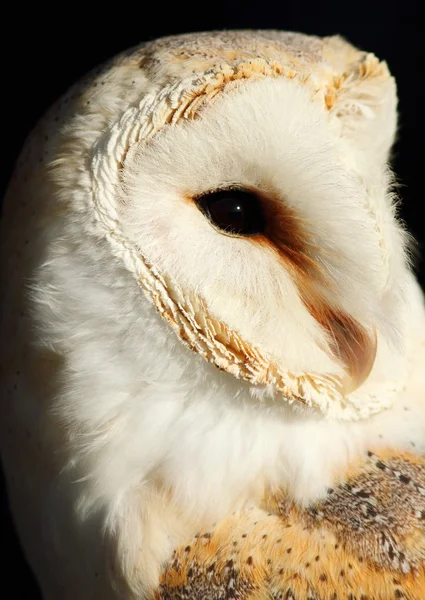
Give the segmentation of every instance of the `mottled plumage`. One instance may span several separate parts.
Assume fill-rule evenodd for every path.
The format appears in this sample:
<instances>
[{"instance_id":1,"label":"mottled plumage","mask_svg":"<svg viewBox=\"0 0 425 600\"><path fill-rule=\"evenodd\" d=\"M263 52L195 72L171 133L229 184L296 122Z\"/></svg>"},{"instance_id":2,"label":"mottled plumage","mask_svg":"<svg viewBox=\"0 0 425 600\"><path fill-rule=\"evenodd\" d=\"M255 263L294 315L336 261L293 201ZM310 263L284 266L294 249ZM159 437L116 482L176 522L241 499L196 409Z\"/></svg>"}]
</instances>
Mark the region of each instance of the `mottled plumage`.
<instances>
[{"instance_id":1,"label":"mottled plumage","mask_svg":"<svg viewBox=\"0 0 425 600\"><path fill-rule=\"evenodd\" d=\"M303 509L296 505L281 491L269 492L261 506L233 514L207 531L198 532L188 543L174 552L162 576L157 598L163 600L179 600L190 598L214 600L236 598L240 600L271 598L275 600L386 600L397 598L421 600L425 590L425 458L410 454L395 455L388 452L378 456L369 451L366 458L359 463L335 489L330 488L324 499Z\"/></svg>"}]
</instances>

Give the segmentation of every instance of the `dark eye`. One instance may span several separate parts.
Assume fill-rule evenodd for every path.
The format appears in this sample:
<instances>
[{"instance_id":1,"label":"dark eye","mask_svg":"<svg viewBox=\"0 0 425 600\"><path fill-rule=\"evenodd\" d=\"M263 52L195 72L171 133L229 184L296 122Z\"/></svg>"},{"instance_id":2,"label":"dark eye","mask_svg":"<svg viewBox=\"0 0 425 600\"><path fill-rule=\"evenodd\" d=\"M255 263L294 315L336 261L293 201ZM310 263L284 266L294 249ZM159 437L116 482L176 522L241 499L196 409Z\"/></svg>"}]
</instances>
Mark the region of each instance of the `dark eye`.
<instances>
[{"instance_id":1,"label":"dark eye","mask_svg":"<svg viewBox=\"0 0 425 600\"><path fill-rule=\"evenodd\" d=\"M250 191L241 189L224 189L200 195L196 200L198 207L212 223L218 228L229 234L242 235L250 235L262 233L265 227L265 220L260 199L256 194Z\"/></svg>"}]
</instances>

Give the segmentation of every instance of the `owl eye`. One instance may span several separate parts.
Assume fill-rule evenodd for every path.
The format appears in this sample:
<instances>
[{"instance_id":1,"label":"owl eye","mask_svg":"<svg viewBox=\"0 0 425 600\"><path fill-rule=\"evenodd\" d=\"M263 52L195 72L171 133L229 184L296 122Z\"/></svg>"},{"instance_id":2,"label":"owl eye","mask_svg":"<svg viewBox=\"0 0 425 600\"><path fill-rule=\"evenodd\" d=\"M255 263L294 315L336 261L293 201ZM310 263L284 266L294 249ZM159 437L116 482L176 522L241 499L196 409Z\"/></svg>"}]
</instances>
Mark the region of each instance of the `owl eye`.
<instances>
[{"instance_id":1,"label":"owl eye","mask_svg":"<svg viewBox=\"0 0 425 600\"><path fill-rule=\"evenodd\" d=\"M196 201L198 207L214 226L228 234L241 235L250 235L262 233L265 227L265 219L260 199L256 194L250 191L241 189L224 189L211 192L209 192L198 197Z\"/></svg>"}]
</instances>

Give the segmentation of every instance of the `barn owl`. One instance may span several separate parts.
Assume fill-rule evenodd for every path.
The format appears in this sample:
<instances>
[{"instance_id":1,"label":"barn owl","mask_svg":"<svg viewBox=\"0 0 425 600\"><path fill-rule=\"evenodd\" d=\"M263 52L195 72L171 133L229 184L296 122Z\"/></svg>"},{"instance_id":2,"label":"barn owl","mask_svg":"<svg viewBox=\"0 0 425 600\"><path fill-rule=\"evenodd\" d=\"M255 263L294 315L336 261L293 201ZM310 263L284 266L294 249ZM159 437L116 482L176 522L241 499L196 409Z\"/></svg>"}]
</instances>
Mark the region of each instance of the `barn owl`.
<instances>
[{"instance_id":1,"label":"barn owl","mask_svg":"<svg viewBox=\"0 0 425 600\"><path fill-rule=\"evenodd\" d=\"M1 449L11 507L24 550L47 600L224 600L386 600L397 598L424 600L425 591L425 315L422 294L409 265L409 236L399 221L388 159L396 128L396 88L386 64L337 37L322 38L278 31L230 31L176 36L153 41L122 54L77 83L42 119L26 142L6 195L2 228L3 308Z\"/></svg>"}]
</instances>

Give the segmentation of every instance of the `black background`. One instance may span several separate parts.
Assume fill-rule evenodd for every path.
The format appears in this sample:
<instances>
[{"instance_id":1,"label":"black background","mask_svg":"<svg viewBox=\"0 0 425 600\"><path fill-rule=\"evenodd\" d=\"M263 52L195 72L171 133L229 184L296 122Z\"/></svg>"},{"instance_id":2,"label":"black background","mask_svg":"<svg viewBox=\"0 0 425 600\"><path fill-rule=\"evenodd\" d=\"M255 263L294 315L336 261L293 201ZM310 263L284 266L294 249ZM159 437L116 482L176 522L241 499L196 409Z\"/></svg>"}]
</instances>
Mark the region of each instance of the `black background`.
<instances>
[{"instance_id":1,"label":"black background","mask_svg":"<svg viewBox=\"0 0 425 600\"><path fill-rule=\"evenodd\" d=\"M423 39L425 28L424 10L419 0L351 2L330 0L323 2L305 0L276 3L268 0L257 2L204 2L154 2L129 5L123 2L77 5L71 2L57 3L50 7L33 2L31 7L16 3L2 10L1 57L2 147L1 192L7 183L15 160L25 137L46 108L79 77L96 65L122 50L143 41L175 33L216 29L271 28L298 31L319 35L341 34L358 47L372 52L387 61L398 82L400 119L398 139L394 151L393 165L401 185L399 192L403 200L402 217L416 237L420 251L425 240L425 222L420 178L424 169L424 129L422 111L425 105L425 46ZM14 536L4 494L2 493L1 535L3 550L2 588L6 598L35 600L40 597ZM417 270L421 283L425 285L425 266L419 259Z\"/></svg>"}]
</instances>

